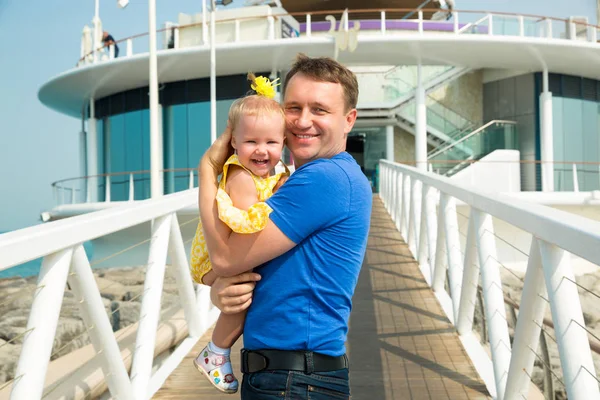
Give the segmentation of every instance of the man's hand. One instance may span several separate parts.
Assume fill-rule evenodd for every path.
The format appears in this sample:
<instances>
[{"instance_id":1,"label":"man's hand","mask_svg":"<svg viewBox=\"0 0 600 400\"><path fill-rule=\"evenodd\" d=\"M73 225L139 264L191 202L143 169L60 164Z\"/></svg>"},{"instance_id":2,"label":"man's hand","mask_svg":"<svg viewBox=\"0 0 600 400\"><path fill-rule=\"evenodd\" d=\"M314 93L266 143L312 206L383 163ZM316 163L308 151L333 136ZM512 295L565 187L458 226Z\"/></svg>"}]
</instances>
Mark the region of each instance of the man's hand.
<instances>
[{"instance_id":1,"label":"man's hand","mask_svg":"<svg viewBox=\"0 0 600 400\"><path fill-rule=\"evenodd\" d=\"M206 167L213 168L215 176L217 176L222 172L223 166L226 161L233 152L233 148L231 146L231 142L232 132L229 123L224 131L216 140L205 153L200 162L199 169Z\"/></svg>"},{"instance_id":2,"label":"man's hand","mask_svg":"<svg viewBox=\"0 0 600 400\"><path fill-rule=\"evenodd\" d=\"M217 278L211 287L211 302L225 314L234 314L246 310L250 305L252 301L252 295L257 281L261 279L258 273L247 272L236 276L228 278Z\"/></svg>"}]
</instances>

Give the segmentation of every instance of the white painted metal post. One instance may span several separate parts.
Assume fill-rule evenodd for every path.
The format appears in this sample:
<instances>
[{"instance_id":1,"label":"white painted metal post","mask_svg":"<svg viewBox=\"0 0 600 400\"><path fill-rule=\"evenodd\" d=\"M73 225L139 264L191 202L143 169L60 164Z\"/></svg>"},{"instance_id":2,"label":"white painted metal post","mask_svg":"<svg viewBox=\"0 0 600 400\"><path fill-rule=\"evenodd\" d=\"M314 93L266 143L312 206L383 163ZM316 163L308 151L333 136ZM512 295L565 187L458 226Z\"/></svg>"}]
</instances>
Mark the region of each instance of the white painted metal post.
<instances>
[{"instance_id":1,"label":"white painted metal post","mask_svg":"<svg viewBox=\"0 0 600 400\"><path fill-rule=\"evenodd\" d=\"M87 150L85 126L85 115L86 114L82 113L81 122L81 130L79 134L79 172L80 176L85 177L87 173ZM77 185L81 192L80 201L83 202L87 202L89 197L87 191L87 178L83 178L79 180Z\"/></svg>"},{"instance_id":2,"label":"white painted metal post","mask_svg":"<svg viewBox=\"0 0 600 400\"><path fill-rule=\"evenodd\" d=\"M524 17L521 15L520 15L516 18L518 18L519 31L519 35L520 37L524 37L525 36L524 21Z\"/></svg>"},{"instance_id":3,"label":"white painted metal post","mask_svg":"<svg viewBox=\"0 0 600 400\"><path fill-rule=\"evenodd\" d=\"M427 164L427 127L426 104L426 100L423 79L422 67L420 63L417 67L417 85L415 97L416 106L415 127L415 153L416 167L426 172Z\"/></svg>"},{"instance_id":4,"label":"white painted metal post","mask_svg":"<svg viewBox=\"0 0 600 400\"><path fill-rule=\"evenodd\" d=\"M134 201L135 195L134 190L134 181L133 174L130 173L129 180L129 201Z\"/></svg>"},{"instance_id":5,"label":"white painted metal post","mask_svg":"<svg viewBox=\"0 0 600 400\"><path fill-rule=\"evenodd\" d=\"M456 322L461 295L461 288L463 272L462 267L463 261L461 257L459 230L456 209L456 200L450 196L443 196L440 201L440 207L444 207L444 225L440 228L445 231L445 235L448 265L448 284L452 301L453 313Z\"/></svg>"},{"instance_id":6,"label":"white painted metal post","mask_svg":"<svg viewBox=\"0 0 600 400\"><path fill-rule=\"evenodd\" d=\"M396 230L397 229L399 233L401 230L402 217L403 201L403 194L404 190L403 185L403 178L404 174L399 170L396 178L397 196L398 200L396 206L396 214L397 217L395 221Z\"/></svg>"},{"instance_id":7,"label":"white painted metal post","mask_svg":"<svg viewBox=\"0 0 600 400\"><path fill-rule=\"evenodd\" d=\"M172 214L171 225L169 240L169 253L179 291L180 298L184 311L189 331L191 337L200 337L203 333L201 323L196 306L196 297L189 270L189 266L185 249L181 233L176 214Z\"/></svg>"},{"instance_id":8,"label":"white painted metal post","mask_svg":"<svg viewBox=\"0 0 600 400\"><path fill-rule=\"evenodd\" d=\"M396 175L399 173L395 167L391 167L391 185L392 193L391 191L390 211L390 215L393 221L395 222L397 218L397 206L396 208L397 201L398 189L396 184L397 182Z\"/></svg>"},{"instance_id":9,"label":"white painted metal post","mask_svg":"<svg viewBox=\"0 0 600 400\"><path fill-rule=\"evenodd\" d=\"M175 27L174 32L173 30L174 38L174 49L179 49L179 38L180 34L179 27Z\"/></svg>"},{"instance_id":10,"label":"white painted metal post","mask_svg":"<svg viewBox=\"0 0 600 400\"><path fill-rule=\"evenodd\" d=\"M152 226L152 236L149 253L140 314L140 320L136 338L136 347L132 361L131 374L131 379L136 399L143 400L147 398L148 385L152 370L156 334L160 312L166 261L171 225L172 215L170 214L154 219Z\"/></svg>"},{"instance_id":11,"label":"white painted metal post","mask_svg":"<svg viewBox=\"0 0 600 400\"><path fill-rule=\"evenodd\" d=\"M421 213L421 182L414 177L411 181L411 193L410 214L409 225L408 242L409 248L415 258L418 256L419 233Z\"/></svg>"},{"instance_id":12,"label":"white painted metal post","mask_svg":"<svg viewBox=\"0 0 600 400\"><path fill-rule=\"evenodd\" d=\"M540 96L540 118L541 136L540 134L541 156L542 184L542 191L554 191L554 164L553 141L553 117L552 94L549 90L548 75L548 69L543 70L543 90Z\"/></svg>"},{"instance_id":13,"label":"white painted metal post","mask_svg":"<svg viewBox=\"0 0 600 400\"><path fill-rule=\"evenodd\" d=\"M546 19L546 21L547 33L546 31L547 38L552 38L553 35L552 30L552 20L548 19Z\"/></svg>"},{"instance_id":14,"label":"white painted metal post","mask_svg":"<svg viewBox=\"0 0 600 400\"><path fill-rule=\"evenodd\" d=\"M532 371L538 347L541 329L546 308L546 291L538 241L536 238L532 238L527 267L517 322L515 329L510 366L507 379L505 399L519 399L528 397Z\"/></svg>"},{"instance_id":15,"label":"white painted metal post","mask_svg":"<svg viewBox=\"0 0 600 400\"><path fill-rule=\"evenodd\" d=\"M488 14L488 35L490 35L490 36L494 34L493 31L493 18L492 14Z\"/></svg>"},{"instance_id":16,"label":"white painted metal post","mask_svg":"<svg viewBox=\"0 0 600 400\"><path fill-rule=\"evenodd\" d=\"M240 40L240 21L236 19L235 22L235 39L234 37L235 42L239 42Z\"/></svg>"},{"instance_id":17,"label":"white painted metal post","mask_svg":"<svg viewBox=\"0 0 600 400\"><path fill-rule=\"evenodd\" d=\"M563 374L563 378L568 398L573 400L596 399L600 398L600 392L588 340L588 335L585 329L585 325L578 290L575 284L575 278L571 266L569 253L556 246L540 240L539 243L544 275L551 309L554 328Z\"/></svg>"},{"instance_id":18,"label":"white painted metal post","mask_svg":"<svg viewBox=\"0 0 600 400\"><path fill-rule=\"evenodd\" d=\"M404 174L403 180L402 201L401 219L400 228L400 233L404 240L407 240L408 236L409 222L409 218L411 192L410 188L412 178L408 174Z\"/></svg>"},{"instance_id":19,"label":"white painted metal post","mask_svg":"<svg viewBox=\"0 0 600 400\"><path fill-rule=\"evenodd\" d=\"M114 59L115 57L115 51L114 44L110 44L112 45L109 45L109 59Z\"/></svg>"},{"instance_id":20,"label":"white painted metal post","mask_svg":"<svg viewBox=\"0 0 600 400\"><path fill-rule=\"evenodd\" d=\"M458 12L454 11L453 13L452 11L453 17L453 30L455 34L458 34L459 32L459 27Z\"/></svg>"},{"instance_id":21,"label":"white painted metal post","mask_svg":"<svg viewBox=\"0 0 600 400\"><path fill-rule=\"evenodd\" d=\"M111 180L109 175L106 175L105 180L105 202L111 202Z\"/></svg>"},{"instance_id":22,"label":"white painted metal post","mask_svg":"<svg viewBox=\"0 0 600 400\"><path fill-rule=\"evenodd\" d=\"M423 13L420 9L418 12L418 33L421 34L423 33Z\"/></svg>"},{"instance_id":23,"label":"white painted metal post","mask_svg":"<svg viewBox=\"0 0 600 400\"><path fill-rule=\"evenodd\" d=\"M380 21L381 27L380 25L381 34L384 35L386 34L386 13L385 11L381 11L381 17Z\"/></svg>"},{"instance_id":24,"label":"white painted metal post","mask_svg":"<svg viewBox=\"0 0 600 400\"><path fill-rule=\"evenodd\" d=\"M494 370L494 375L498 399L504 399L504 395L511 354L511 346L504 302L504 297L495 242L494 228L491 215L473 209L472 217L476 228L476 237L481 276L481 283L483 294L485 316Z\"/></svg>"},{"instance_id":25,"label":"white painted metal post","mask_svg":"<svg viewBox=\"0 0 600 400\"><path fill-rule=\"evenodd\" d=\"M87 202L98 202L98 178L95 176L98 175L98 144L97 125L95 115L95 101L92 97L89 102L90 113L87 122L87 130L86 151L87 157L86 164L87 168L86 172L87 180L87 194L86 198Z\"/></svg>"},{"instance_id":26,"label":"white painted metal post","mask_svg":"<svg viewBox=\"0 0 600 400\"><path fill-rule=\"evenodd\" d=\"M394 162L394 129L393 125L387 125L386 128L386 159L389 161Z\"/></svg>"},{"instance_id":27,"label":"white painted metal post","mask_svg":"<svg viewBox=\"0 0 600 400\"><path fill-rule=\"evenodd\" d=\"M215 38L215 9L216 7L215 0L211 0L212 6L210 16L210 138L212 144L217 139L216 127L216 61Z\"/></svg>"},{"instance_id":28,"label":"white painted metal post","mask_svg":"<svg viewBox=\"0 0 600 400\"><path fill-rule=\"evenodd\" d=\"M159 124L159 112L157 58L156 19L156 0L149 0L148 5L149 27L149 102L150 124L150 168L151 198L158 198L162 196L162 182L160 170L162 169L162 153L160 150L162 146L161 130Z\"/></svg>"},{"instance_id":29,"label":"white painted metal post","mask_svg":"<svg viewBox=\"0 0 600 400\"><path fill-rule=\"evenodd\" d=\"M312 30L311 15L312 14L307 14L306 17L306 35L307 37L311 37L312 33L311 34Z\"/></svg>"},{"instance_id":30,"label":"white painted metal post","mask_svg":"<svg viewBox=\"0 0 600 400\"><path fill-rule=\"evenodd\" d=\"M126 44L126 54L127 56L131 56L133 54L132 47L132 39L127 39Z\"/></svg>"},{"instance_id":31,"label":"white painted metal post","mask_svg":"<svg viewBox=\"0 0 600 400\"><path fill-rule=\"evenodd\" d=\"M100 43L98 43L98 39L100 34L101 34L100 29L99 6L99 0L95 0L95 12L92 23L94 28L93 31L93 39L92 37L93 45L93 63L96 63L98 60L98 48L100 47Z\"/></svg>"},{"instance_id":32,"label":"white painted metal post","mask_svg":"<svg viewBox=\"0 0 600 400\"><path fill-rule=\"evenodd\" d=\"M575 163L573 163L572 166L572 171L573 187L573 191L575 192L579 192L579 188L578 177L577 168Z\"/></svg>"},{"instance_id":33,"label":"white painted metal post","mask_svg":"<svg viewBox=\"0 0 600 400\"><path fill-rule=\"evenodd\" d=\"M193 189L194 187L194 175L193 170L190 170L189 173L189 189Z\"/></svg>"},{"instance_id":34,"label":"white painted metal post","mask_svg":"<svg viewBox=\"0 0 600 400\"><path fill-rule=\"evenodd\" d=\"M432 204L433 190L429 185L424 184L422 185L421 208L421 217L419 233L419 240L417 261L428 285L431 285L432 277L432 272L431 268L432 260L430 257L431 251L431 242L432 232L429 231L429 227L431 223L431 219L435 219L435 208L432 213L431 206L435 207L435 204Z\"/></svg>"},{"instance_id":35,"label":"white painted metal post","mask_svg":"<svg viewBox=\"0 0 600 400\"><path fill-rule=\"evenodd\" d=\"M204 45L208 44L207 43L208 29L206 15L207 11L206 2L208 0L202 0L202 40Z\"/></svg>"},{"instance_id":36,"label":"white painted metal post","mask_svg":"<svg viewBox=\"0 0 600 400\"><path fill-rule=\"evenodd\" d=\"M446 241L444 225L446 207L448 195L444 193L440 193L440 204L438 209L437 222L437 231L434 270L433 271L432 288L434 292L443 292L447 268Z\"/></svg>"},{"instance_id":37,"label":"white painted metal post","mask_svg":"<svg viewBox=\"0 0 600 400\"><path fill-rule=\"evenodd\" d=\"M272 15L272 9L270 6L267 11L268 11L268 18L267 16L268 24L268 38L269 40L273 40L275 39L275 35L274 18Z\"/></svg>"},{"instance_id":38,"label":"white painted metal post","mask_svg":"<svg viewBox=\"0 0 600 400\"><path fill-rule=\"evenodd\" d=\"M458 309L458 314L456 318L456 327L459 335L464 335L469 334L472 330L475 306L476 298L478 289L479 267L476 244L476 229L472 210L470 215L465 249L463 271L462 285L460 301Z\"/></svg>"},{"instance_id":39,"label":"white painted metal post","mask_svg":"<svg viewBox=\"0 0 600 400\"><path fill-rule=\"evenodd\" d=\"M101 295L84 249L81 245L74 251L72 266L73 274L68 278L71 288L80 306L85 325L92 328L89 333L95 349L100 358L107 382L112 398L125 399L133 399L134 395L129 377L121 356L121 351L115 337L103 303ZM111 376L106 376L107 372Z\"/></svg>"},{"instance_id":40,"label":"white painted metal post","mask_svg":"<svg viewBox=\"0 0 600 400\"><path fill-rule=\"evenodd\" d=\"M38 279L37 286L30 312L21 352L15 374L16 379L14 383L10 398L11 400L32 399L42 399L45 379L61 308L73 251L71 247L44 257Z\"/></svg>"}]
</instances>

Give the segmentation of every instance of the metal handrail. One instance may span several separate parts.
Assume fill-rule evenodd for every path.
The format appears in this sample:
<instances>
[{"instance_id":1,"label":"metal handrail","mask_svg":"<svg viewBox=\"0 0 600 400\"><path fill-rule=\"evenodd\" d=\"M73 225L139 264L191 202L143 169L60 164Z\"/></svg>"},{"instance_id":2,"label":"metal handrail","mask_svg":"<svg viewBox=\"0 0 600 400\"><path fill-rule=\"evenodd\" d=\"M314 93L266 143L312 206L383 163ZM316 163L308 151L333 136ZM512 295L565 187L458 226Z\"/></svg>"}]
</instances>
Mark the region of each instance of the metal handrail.
<instances>
[{"instance_id":1,"label":"metal handrail","mask_svg":"<svg viewBox=\"0 0 600 400\"><path fill-rule=\"evenodd\" d=\"M542 21L558 22L593 28L597 30L600 29L600 25L596 25L579 21L572 21L562 18L543 16L532 14L523 14L515 13L479 10L461 10L453 9L452 14L456 17L459 13L470 14L486 14L486 19L488 16L513 17L519 17L533 19L537 22ZM287 16L318 15L341 14L345 10L324 10L320 11L313 11L285 13L274 13L270 15L232 18L220 20L216 22L218 24L227 22L273 18L278 18ZM423 13L447 12L450 10L438 8L380 8L376 9L371 8L367 9L356 9L348 10L348 14L357 13L372 13L377 14L395 12L418 12L421 17ZM125 42L148 35L148 31L144 33L136 34L116 41L117 44ZM177 26L174 28L179 29L197 26L202 26L202 22ZM92 51L79 58L79 62L83 61L95 52L101 50L103 47L96 49L92 49ZM172 29L173 27L159 29L155 32L160 33ZM425 21L421 19L411 19L410 21ZM466 26L474 26L471 23Z\"/></svg>"},{"instance_id":2,"label":"metal handrail","mask_svg":"<svg viewBox=\"0 0 600 400\"><path fill-rule=\"evenodd\" d=\"M493 124L501 124L499 123L516 125L516 121L500 120L492 120L475 130L469 134L463 137L457 141L447 146L433 154L428 157L429 158L435 157L437 155L461 143L471 137L480 132L488 127Z\"/></svg>"}]
</instances>

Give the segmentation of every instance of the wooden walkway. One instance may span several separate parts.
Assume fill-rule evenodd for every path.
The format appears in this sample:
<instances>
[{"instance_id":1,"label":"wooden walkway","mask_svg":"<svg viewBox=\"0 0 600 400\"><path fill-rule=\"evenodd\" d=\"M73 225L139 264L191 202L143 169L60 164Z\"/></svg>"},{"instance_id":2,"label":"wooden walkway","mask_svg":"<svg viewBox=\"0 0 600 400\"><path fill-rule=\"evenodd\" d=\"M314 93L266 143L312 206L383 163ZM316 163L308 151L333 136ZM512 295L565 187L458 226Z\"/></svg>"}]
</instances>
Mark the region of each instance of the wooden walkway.
<instances>
[{"instance_id":1,"label":"wooden walkway","mask_svg":"<svg viewBox=\"0 0 600 400\"><path fill-rule=\"evenodd\" d=\"M423 278L415 262L377 195L374 200L370 234L366 256L354 297L347 346L350 362L352 398L356 400L453 399L489 399L487 391L467 356L453 327L443 313L439 304ZM229 400L239 398L239 395L222 395L210 386L192 364L193 357L209 340L211 332L207 332L190 354L167 380L154 399L170 399ZM232 352L235 371L239 371L239 358L240 340Z\"/></svg>"}]
</instances>

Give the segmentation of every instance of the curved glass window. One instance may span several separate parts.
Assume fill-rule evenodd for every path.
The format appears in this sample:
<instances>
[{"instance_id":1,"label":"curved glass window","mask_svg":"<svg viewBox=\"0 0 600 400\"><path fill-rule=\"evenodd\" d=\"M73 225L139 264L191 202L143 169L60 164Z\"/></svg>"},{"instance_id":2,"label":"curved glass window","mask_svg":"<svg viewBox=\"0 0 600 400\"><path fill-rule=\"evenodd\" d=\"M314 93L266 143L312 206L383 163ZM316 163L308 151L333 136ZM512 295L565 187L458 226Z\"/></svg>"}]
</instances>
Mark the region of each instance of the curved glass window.
<instances>
[{"instance_id":1,"label":"curved glass window","mask_svg":"<svg viewBox=\"0 0 600 400\"><path fill-rule=\"evenodd\" d=\"M110 193L106 189L107 178L98 179L98 201L105 201L110 194L110 201L127 201L130 197L131 178L133 181L133 199L138 200L150 198L150 134L148 100L148 87L115 94L96 101L96 111L98 139L98 174L110 174ZM195 169L203 153L210 146L210 89L209 78L163 84L160 89L162 147L163 161L163 188L165 194L184 190L189 187L190 171ZM248 84L244 75L217 77L217 134L221 133L226 126L228 113L231 103L248 91ZM194 185L197 185L197 178L194 173Z\"/></svg>"}]
</instances>

